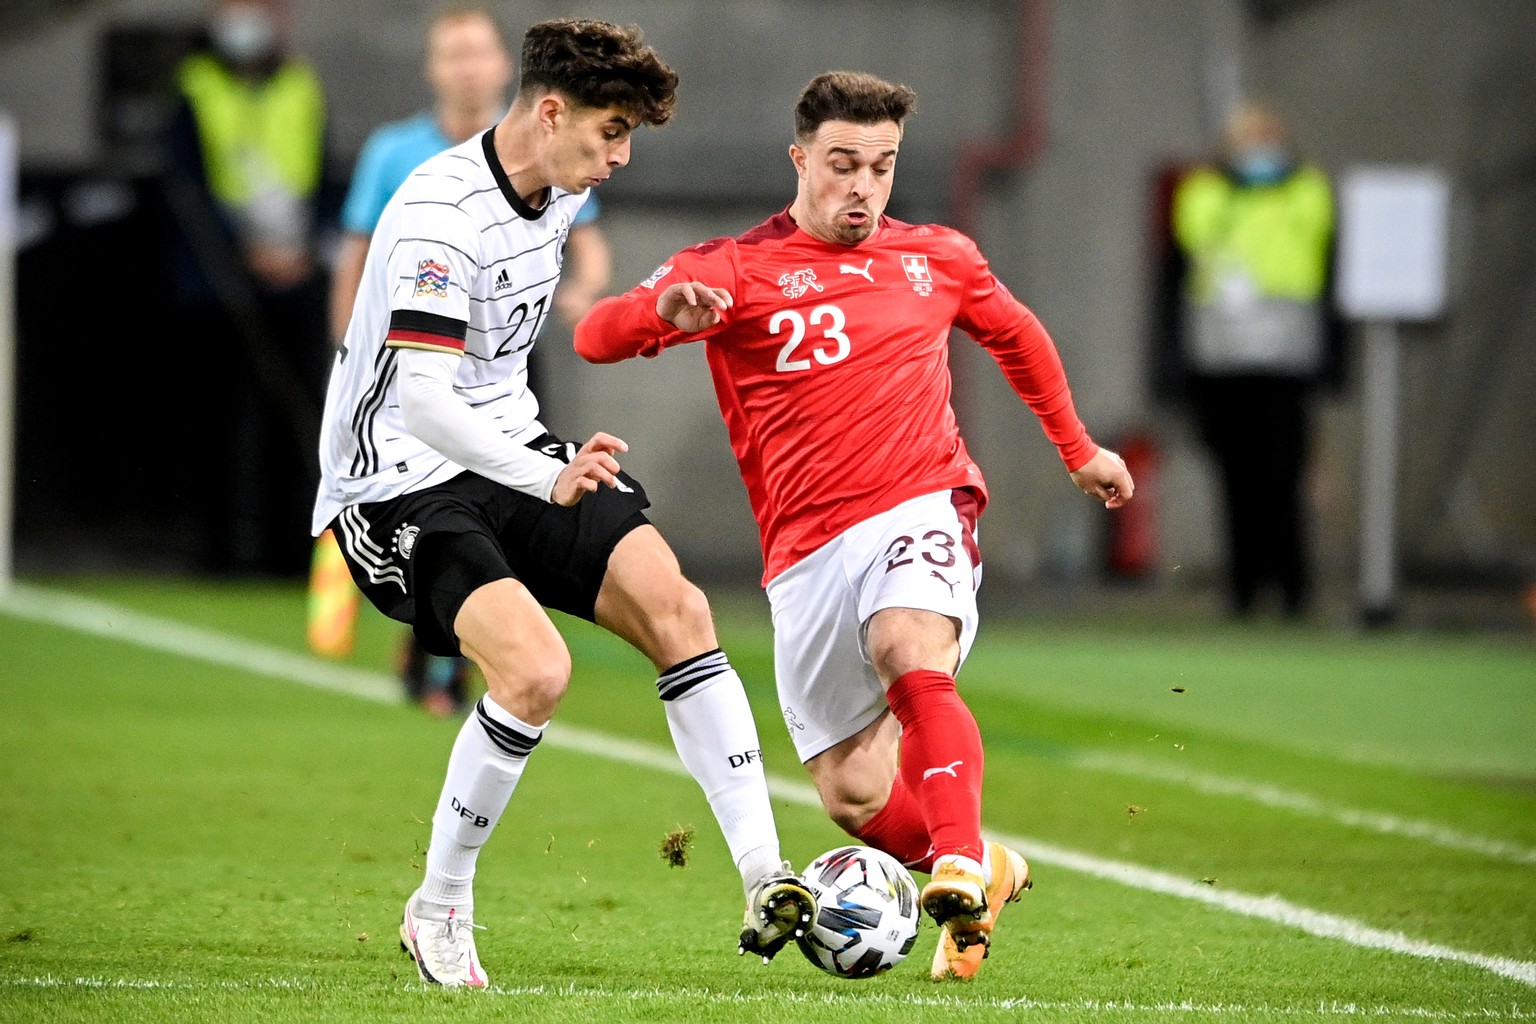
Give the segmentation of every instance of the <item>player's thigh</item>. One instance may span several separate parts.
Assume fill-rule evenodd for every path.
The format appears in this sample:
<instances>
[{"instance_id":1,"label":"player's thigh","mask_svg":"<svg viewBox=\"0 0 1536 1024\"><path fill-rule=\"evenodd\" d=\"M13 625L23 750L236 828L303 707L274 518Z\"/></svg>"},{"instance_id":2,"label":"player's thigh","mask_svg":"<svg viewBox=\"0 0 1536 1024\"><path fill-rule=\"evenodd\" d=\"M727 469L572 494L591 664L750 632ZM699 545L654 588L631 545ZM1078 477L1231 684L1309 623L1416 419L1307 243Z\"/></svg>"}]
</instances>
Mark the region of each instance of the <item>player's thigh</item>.
<instances>
[{"instance_id":1,"label":"player's thigh","mask_svg":"<svg viewBox=\"0 0 1536 1024\"><path fill-rule=\"evenodd\" d=\"M515 576L493 534L494 498L488 481L478 481L468 473L445 483L380 502L349 506L331 524L354 580L371 602L388 616L411 625L425 651L440 655L460 654L453 624L465 599L482 585Z\"/></svg>"},{"instance_id":2,"label":"player's thigh","mask_svg":"<svg viewBox=\"0 0 1536 1024\"><path fill-rule=\"evenodd\" d=\"M771 580L767 589L773 618L776 685L785 725L803 763L867 728L886 708L883 686L861 654L856 594L843 571L840 538L834 540Z\"/></svg>"},{"instance_id":3,"label":"player's thigh","mask_svg":"<svg viewBox=\"0 0 1536 1024\"><path fill-rule=\"evenodd\" d=\"M976 593L982 571L971 504L966 492L942 492L910 500L849 532L847 559L858 590L857 606L865 655L888 685L899 675L919 667L955 673L972 646L979 622Z\"/></svg>"},{"instance_id":4,"label":"player's thigh","mask_svg":"<svg viewBox=\"0 0 1536 1024\"><path fill-rule=\"evenodd\" d=\"M516 578L504 578L480 586L463 599L453 625L461 651L481 668L489 694L496 703L535 725L548 720L566 689L571 671L571 659L563 638L542 607L524 585Z\"/></svg>"},{"instance_id":5,"label":"player's thigh","mask_svg":"<svg viewBox=\"0 0 1536 1024\"><path fill-rule=\"evenodd\" d=\"M655 526L646 523L627 532L613 548L595 604L595 621L646 654L660 671L718 646L706 598L700 589L684 577L675 554Z\"/></svg>"},{"instance_id":6,"label":"player's thigh","mask_svg":"<svg viewBox=\"0 0 1536 1024\"><path fill-rule=\"evenodd\" d=\"M895 605L878 609L864 625L864 645L870 662L887 688L905 673L920 670L940 671L954 675L961 664L960 621L948 615L901 605Z\"/></svg>"},{"instance_id":7,"label":"player's thigh","mask_svg":"<svg viewBox=\"0 0 1536 1024\"><path fill-rule=\"evenodd\" d=\"M541 605L596 623L596 608L612 554L630 533L649 525L643 510L650 504L641 485L621 471L619 488L602 487L568 508L509 490L505 492L497 537L516 576L525 583ZM575 446L547 436L530 445L554 457L569 460Z\"/></svg>"}]
</instances>

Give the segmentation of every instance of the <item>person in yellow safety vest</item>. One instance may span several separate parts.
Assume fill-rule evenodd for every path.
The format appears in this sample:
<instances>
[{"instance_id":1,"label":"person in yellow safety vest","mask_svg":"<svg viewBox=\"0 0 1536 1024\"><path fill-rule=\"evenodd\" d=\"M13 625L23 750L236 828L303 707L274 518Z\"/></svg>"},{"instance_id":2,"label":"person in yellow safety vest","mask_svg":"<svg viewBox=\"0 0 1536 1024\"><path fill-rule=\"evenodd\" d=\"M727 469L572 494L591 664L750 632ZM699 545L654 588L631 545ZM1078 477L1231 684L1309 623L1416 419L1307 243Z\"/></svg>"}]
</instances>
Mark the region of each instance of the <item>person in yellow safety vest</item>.
<instances>
[{"instance_id":1,"label":"person in yellow safety vest","mask_svg":"<svg viewBox=\"0 0 1536 1024\"><path fill-rule=\"evenodd\" d=\"M210 24L211 48L191 55L178 68L177 83L192 123L202 181L237 239L250 270L271 288L283 288L297 283L313 273L316 202L324 179L326 154L326 99L319 79L307 62L286 50L281 7L270 0L218 0Z\"/></svg>"},{"instance_id":2,"label":"person in yellow safety vest","mask_svg":"<svg viewBox=\"0 0 1536 1024\"><path fill-rule=\"evenodd\" d=\"M199 353L201 382L193 385L204 404L188 410L200 436L187 438L188 457L206 468L207 538L203 560L210 570L275 575L303 574L308 567L307 511L318 474L308 447L318 424L330 347L325 324L329 273L321 256L323 231L334 228L334 179L329 173L327 98L315 69L293 49L286 0L214 0L208 11L206 45L186 57L176 69L177 104L165 140L162 182L168 209L168 246L177 318L167 326L177 351Z\"/></svg>"},{"instance_id":3,"label":"person in yellow safety vest","mask_svg":"<svg viewBox=\"0 0 1536 1024\"><path fill-rule=\"evenodd\" d=\"M1255 611L1262 592L1274 585L1286 617L1303 615L1312 600L1305 480L1311 431L1309 402L1316 385L1336 369L1336 318L1330 304L1335 226L1333 188L1323 170L1298 158L1288 127L1272 106L1247 102L1228 121L1220 160L1188 171L1175 184L1171 204L1171 232L1184 268L1180 285L1178 342L1186 376L1187 395L1203 440L1219 469L1224 502L1228 595L1233 613L1245 616Z\"/></svg>"}]
</instances>

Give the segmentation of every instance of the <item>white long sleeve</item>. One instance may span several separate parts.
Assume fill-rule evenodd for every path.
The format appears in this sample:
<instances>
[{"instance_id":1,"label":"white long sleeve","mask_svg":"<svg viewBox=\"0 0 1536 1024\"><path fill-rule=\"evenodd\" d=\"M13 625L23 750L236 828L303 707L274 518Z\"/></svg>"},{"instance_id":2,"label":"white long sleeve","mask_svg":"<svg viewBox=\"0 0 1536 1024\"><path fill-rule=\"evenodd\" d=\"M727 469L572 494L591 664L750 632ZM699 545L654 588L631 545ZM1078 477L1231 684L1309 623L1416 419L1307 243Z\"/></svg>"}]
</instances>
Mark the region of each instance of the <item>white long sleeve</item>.
<instances>
[{"instance_id":1,"label":"white long sleeve","mask_svg":"<svg viewBox=\"0 0 1536 1024\"><path fill-rule=\"evenodd\" d=\"M400 347L397 357L399 403L404 422L412 434L458 465L514 489L546 501L552 500L554 485L564 463L509 440L490 420L478 414L453 390L453 381L462 355Z\"/></svg>"}]
</instances>

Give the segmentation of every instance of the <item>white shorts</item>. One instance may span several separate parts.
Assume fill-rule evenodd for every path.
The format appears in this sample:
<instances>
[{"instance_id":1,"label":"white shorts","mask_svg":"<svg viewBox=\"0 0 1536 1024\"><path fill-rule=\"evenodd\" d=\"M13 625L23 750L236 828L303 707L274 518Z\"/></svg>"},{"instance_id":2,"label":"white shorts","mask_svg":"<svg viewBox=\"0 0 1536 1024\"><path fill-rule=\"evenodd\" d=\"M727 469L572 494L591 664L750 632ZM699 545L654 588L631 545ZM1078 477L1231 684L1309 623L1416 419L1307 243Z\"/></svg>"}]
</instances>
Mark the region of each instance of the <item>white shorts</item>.
<instances>
[{"instance_id":1,"label":"white shorts","mask_svg":"<svg viewBox=\"0 0 1536 1024\"><path fill-rule=\"evenodd\" d=\"M869 659L865 641L866 624L876 611L893 607L931 610L959 623L960 663L968 656L978 625L976 591L981 579L981 562L976 543L974 498L967 492L943 491L916 498L855 525L773 579L767 587L773 622L778 697L787 728L803 763L870 725L887 706L883 687Z\"/></svg>"}]
</instances>

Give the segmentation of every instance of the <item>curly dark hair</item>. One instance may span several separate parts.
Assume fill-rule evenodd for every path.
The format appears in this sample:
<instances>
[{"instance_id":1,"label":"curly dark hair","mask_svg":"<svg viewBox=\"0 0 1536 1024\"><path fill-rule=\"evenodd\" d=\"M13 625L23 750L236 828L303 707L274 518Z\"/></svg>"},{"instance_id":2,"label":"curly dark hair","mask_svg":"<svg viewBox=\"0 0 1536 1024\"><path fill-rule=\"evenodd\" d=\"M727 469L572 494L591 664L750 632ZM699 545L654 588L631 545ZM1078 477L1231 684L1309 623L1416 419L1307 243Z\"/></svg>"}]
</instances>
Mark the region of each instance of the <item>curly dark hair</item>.
<instances>
[{"instance_id":1,"label":"curly dark hair","mask_svg":"<svg viewBox=\"0 0 1536 1024\"><path fill-rule=\"evenodd\" d=\"M795 108L795 138L803 143L815 134L822 123L833 119L865 125L893 121L900 127L916 107L916 93L906 85L889 82L874 75L860 72L830 71L816 76L803 89Z\"/></svg>"},{"instance_id":2,"label":"curly dark hair","mask_svg":"<svg viewBox=\"0 0 1536 1024\"><path fill-rule=\"evenodd\" d=\"M622 27L600 20L564 18L537 23L526 32L522 48L520 94L553 89L582 106L599 109L617 107L636 117L640 123L660 126L672 118L678 75L662 60L656 50L644 41L642 31L636 26Z\"/></svg>"}]
</instances>

